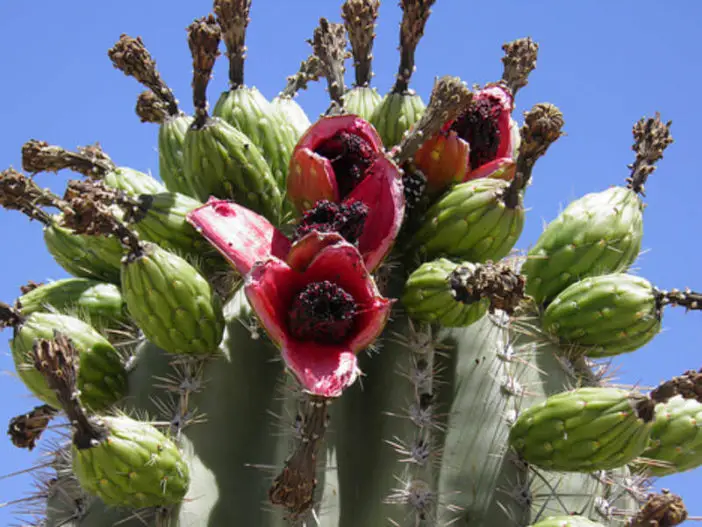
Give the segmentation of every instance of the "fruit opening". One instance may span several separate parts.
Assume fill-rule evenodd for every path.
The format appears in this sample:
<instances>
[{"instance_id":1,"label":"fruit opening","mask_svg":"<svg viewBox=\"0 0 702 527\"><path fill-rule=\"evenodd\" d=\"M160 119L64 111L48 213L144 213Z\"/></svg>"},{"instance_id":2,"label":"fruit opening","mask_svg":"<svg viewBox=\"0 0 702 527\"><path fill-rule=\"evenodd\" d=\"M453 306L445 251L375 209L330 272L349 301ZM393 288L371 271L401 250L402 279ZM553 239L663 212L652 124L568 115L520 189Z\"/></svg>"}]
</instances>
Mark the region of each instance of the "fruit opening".
<instances>
[{"instance_id":1,"label":"fruit opening","mask_svg":"<svg viewBox=\"0 0 702 527\"><path fill-rule=\"evenodd\" d=\"M362 137L344 130L340 130L331 137L323 142L315 149L315 153L328 159L332 165L338 186L340 199L344 199L364 178L366 172L376 155L372 145Z\"/></svg>"},{"instance_id":2,"label":"fruit opening","mask_svg":"<svg viewBox=\"0 0 702 527\"><path fill-rule=\"evenodd\" d=\"M343 341L353 329L358 307L355 298L338 285L327 280L310 283L294 297L288 320L289 328L295 338L302 341L312 341L324 344L337 344Z\"/></svg>"},{"instance_id":3,"label":"fruit opening","mask_svg":"<svg viewBox=\"0 0 702 527\"><path fill-rule=\"evenodd\" d=\"M470 151L469 158L471 167L476 168L496 159L501 139L501 133L499 127L499 119L503 111L502 101L496 95L488 95L473 101L467 110L451 125L450 130L454 131L464 140L470 144Z\"/></svg>"},{"instance_id":4,"label":"fruit opening","mask_svg":"<svg viewBox=\"0 0 702 527\"><path fill-rule=\"evenodd\" d=\"M306 211L293 236L293 241L297 241L313 230L319 232L336 232L342 236L351 244L356 244L363 230L370 208L361 201L340 204L321 199L312 209Z\"/></svg>"}]
</instances>

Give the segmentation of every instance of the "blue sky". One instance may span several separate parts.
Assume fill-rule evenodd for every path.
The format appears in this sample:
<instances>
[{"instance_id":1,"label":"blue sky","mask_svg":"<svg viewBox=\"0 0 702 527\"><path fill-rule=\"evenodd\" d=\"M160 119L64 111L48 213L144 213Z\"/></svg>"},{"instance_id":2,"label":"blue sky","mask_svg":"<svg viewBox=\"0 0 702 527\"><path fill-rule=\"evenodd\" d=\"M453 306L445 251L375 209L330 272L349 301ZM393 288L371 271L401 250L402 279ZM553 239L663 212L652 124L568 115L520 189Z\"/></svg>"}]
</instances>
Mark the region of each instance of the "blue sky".
<instances>
[{"instance_id":1,"label":"blue sky","mask_svg":"<svg viewBox=\"0 0 702 527\"><path fill-rule=\"evenodd\" d=\"M427 100L435 76L456 74L470 84L498 80L501 74L501 43L529 35L541 45L537 69L517 98L518 115L538 102L549 101L559 106L565 115L567 136L558 141L536 167L526 201L530 210L519 248L526 248L537 239L544 221L551 221L570 200L623 182L628 173L626 166L631 160L631 125L641 117L660 111L664 120L672 119L674 142L647 185L644 246L647 251L636 264L636 270L661 288L686 287L702 289L699 273L702 247L697 241L701 224L695 204L702 191L698 170L700 111L694 94L700 85L698 25L702 15L702 3L691 0L665 3L651 0L619 0L615 2L564 2L556 0L473 2L465 0L438 0L416 56L417 71L411 85ZM20 146L31 137L70 148L98 141L117 164L157 173L156 125L140 123L133 110L140 86L113 68L105 53L123 32L143 38L185 111L191 111L191 65L184 27L211 9L210 1L123 0L114 2L36 0L31 2L3 2L0 6L0 71L4 72L0 90L4 125L0 129L0 170L12 165L20 169ZM324 0L254 0L248 35L247 84L257 86L268 99L275 96L311 49L304 39L310 38L320 16L340 21L340 1ZM664 315L664 332L642 350L615 360L620 382L651 385L699 365L702 315L669 308ZM5 250L0 265L0 301L13 302L22 283L65 277L43 246L40 227L19 214L0 210L0 230ZM375 84L383 94L392 84L398 61L397 46L400 11L395 1L384 1L381 8L374 54ZM35 405L19 382L5 374L0 378L1 422ZM684 497L691 514L702 515L702 503L695 488L702 486L702 470L658 481ZM2 474L27 467L35 456L16 450L8 440L0 441ZM323 85L314 85L298 99L313 120L328 105ZM19 497L30 481L20 477L0 481L0 501ZM219 60L209 92L211 105L226 86L226 60ZM6 330L0 339L0 371L13 369L6 342L12 334ZM60 193L67 176L40 175L40 183ZM0 525L12 524L10 511L0 508Z\"/></svg>"}]
</instances>

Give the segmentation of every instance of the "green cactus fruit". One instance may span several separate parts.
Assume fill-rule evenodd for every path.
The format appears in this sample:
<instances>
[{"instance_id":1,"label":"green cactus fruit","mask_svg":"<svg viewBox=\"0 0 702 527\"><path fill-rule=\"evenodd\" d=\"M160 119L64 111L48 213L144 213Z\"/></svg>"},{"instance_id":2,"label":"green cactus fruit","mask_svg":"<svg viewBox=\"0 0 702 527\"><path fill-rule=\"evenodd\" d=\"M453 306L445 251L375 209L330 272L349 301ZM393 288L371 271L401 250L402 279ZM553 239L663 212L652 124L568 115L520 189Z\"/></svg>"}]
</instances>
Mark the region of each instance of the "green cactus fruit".
<instances>
[{"instance_id":1,"label":"green cactus fruit","mask_svg":"<svg viewBox=\"0 0 702 527\"><path fill-rule=\"evenodd\" d=\"M128 167L115 167L114 169L106 173L102 178L106 185L115 189L124 191L128 194L135 196L142 194L152 194L166 191L166 188L162 184L151 176L147 174Z\"/></svg>"},{"instance_id":2,"label":"green cactus fruit","mask_svg":"<svg viewBox=\"0 0 702 527\"><path fill-rule=\"evenodd\" d=\"M427 212L418 231L411 242L413 247L418 247L423 257L427 259L443 256L480 263L490 260L496 261L509 254L521 234L524 224L525 213L521 194L517 194L517 203L511 205L505 198L510 183L500 179L480 178L456 185L433 205Z\"/></svg>"},{"instance_id":3,"label":"green cactus fruit","mask_svg":"<svg viewBox=\"0 0 702 527\"><path fill-rule=\"evenodd\" d=\"M17 301L21 311L22 315L26 316L36 312L54 310L64 314L76 312L81 318L85 318L93 326L98 328L115 326L129 321L125 303L120 288L116 285L85 278L67 278L40 285L19 297Z\"/></svg>"},{"instance_id":4,"label":"green cactus fruit","mask_svg":"<svg viewBox=\"0 0 702 527\"><path fill-rule=\"evenodd\" d=\"M135 229L143 240L154 242L166 249L190 255L199 255L204 256L207 252L214 253L209 245L185 219L186 214L203 204L199 201L177 192L165 192L161 193L139 196L140 206L135 210L127 211Z\"/></svg>"},{"instance_id":5,"label":"green cactus fruit","mask_svg":"<svg viewBox=\"0 0 702 527\"><path fill-rule=\"evenodd\" d=\"M146 243L139 254L128 254L122 269L122 283L123 293L130 313L148 339L163 349L175 354L210 354L216 350L222 338L224 325L220 301L205 278L184 259L151 243Z\"/></svg>"},{"instance_id":6,"label":"green cactus fruit","mask_svg":"<svg viewBox=\"0 0 702 527\"><path fill-rule=\"evenodd\" d=\"M175 443L151 425L125 416L99 417L97 424L103 436L82 447L74 443L72 450L73 470L83 489L99 497L105 504L117 507L129 507L138 508L176 504L182 500L188 490L190 479L189 468Z\"/></svg>"},{"instance_id":7,"label":"green cactus fruit","mask_svg":"<svg viewBox=\"0 0 702 527\"><path fill-rule=\"evenodd\" d=\"M81 401L92 410L97 411L107 408L117 402L125 395L127 387L127 375L119 352L101 335L91 326L75 317L59 314L36 312L22 318L15 326L13 338L10 345L16 369L20 378L36 397L55 408L60 408L58 399L40 372L34 369L31 354L36 339L53 339L55 329L68 336L72 341L79 353L77 384L81 394Z\"/></svg>"},{"instance_id":8,"label":"green cactus fruit","mask_svg":"<svg viewBox=\"0 0 702 527\"><path fill-rule=\"evenodd\" d=\"M44 241L49 252L57 263L70 274L78 277L91 278L119 284L120 276L120 264L123 253L122 248L118 240L112 237L94 236L75 234L70 230L60 226L59 221L55 221L43 228Z\"/></svg>"},{"instance_id":9,"label":"green cactus fruit","mask_svg":"<svg viewBox=\"0 0 702 527\"><path fill-rule=\"evenodd\" d=\"M587 277L611 273L625 272L639 255L643 233L643 204L635 192L625 187L613 187L601 192L588 194L569 204L557 218L548 225L528 254L527 260L521 271L527 276L527 294L533 297L538 304L548 302L572 283Z\"/></svg>"},{"instance_id":10,"label":"green cactus fruit","mask_svg":"<svg viewBox=\"0 0 702 527\"><path fill-rule=\"evenodd\" d=\"M642 454L647 447L651 432L653 417L653 401L624 390L612 388L591 388L587 387L556 394L522 412L511 428L509 442L525 461L546 469L568 472L588 472L622 467Z\"/></svg>"},{"instance_id":11,"label":"green cactus fruit","mask_svg":"<svg viewBox=\"0 0 702 527\"><path fill-rule=\"evenodd\" d=\"M542 323L545 330L556 336L566 345L570 344L575 345L576 349L591 357L605 357L635 351L653 339L661 330L662 307L652 285L644 278L621 273L617 273L584 279L569 286L554 298L543 314Z\"/></svg>"},{"instance_id":12,"label":"green cactus fruit","mask_svg":"<svg viewBox=\"0 0 702 527\"><path fill-rule=\"evenodd\" d=\"M311 124L309 118L301 106L291 97L281 95L274 98L271 102L274 110L278 112L279 118L291 126L294 132L294 137L295 143L301 137Z\"/></svg>"},{"instance_id":13,"label":"green cactus fruit","mask_svg":"<svg viewBox=\"0 0 702 527\"><path fill-rule=\"evenodd\" d=\"M343 105L347 112L353 114L357 115L367 121L370 121L375 110L381 102L382 98L377 89L369 86L356 86L345 93L343 97ZM419 119L417 118L411 123L413 124ZM422 109L419 116L421 117Z\"/></svg>"},{"instance_id":14,"label":"green cactus fruit","mask_svg":"<svg viewBox=\"0 0 702 527\"><path fill-rule=\"evenodd\" d=\"M676 396L665 403L657 405L649 446L642 457L663 463L656 463L646 464L646 470L656 476L660 476L687 471L702 466L702 429L700 425L702 421L702 404L694 399L685 399L680 396Z\"/></svg>"},{"instance_id":15,"label":"green cactus fruit","mask_svg":"<svg viewBox=\"0 0 702 527\"><path fill-rule=\"evenodd\" d=\"M571 516L551 516L543 520L528 526L529 527L603 527L602 523L597 523L581 516L569 515Z\"/></svg>"},{"instance_id":16,"label":"green cactus fruit","mask_svg":"<svg viewBox=\"0 0 702 527\"><path fill-rule=\"evenodd\" d=\"M190 189L184 174L184 165L183 152L186 132L193 122L193 117L183 114L165 118L163 123L159 126L158 141L159 163L159 174L167 189L172 192L177 192L189 195Z\"/></svg>"},{"instance_id":17,"label":"green cactus fruit","mask_svg":"<svg viewBox=\"0 0 702 527\"><path fill-rule=\"evenodd\" d=\"M201 128L190 128L186 134L184 150L185 176L190 186L192 195L201 200L207 200L211 195L224 199L234 199L239 203L265 216L275 222L279 218L282 201L282 195L267 163L261 152L248 137L238 130L220 119L212 118Z\"/></svg>"},{"instance_id":18,"label":"green cactus fruit","mask_svg":"<svg viewBox=\"0 0 702 527\"><path fill-rule=\"evenodd\" d=\"M291 155L296 143L297 134L294 127L281 119L279 114L255 87L237 87L226 92L221 95L212 113L214 117L218 117L243 133L260 151L266 161L275 180L280 188L284 188Z\"/></svg>"},{"instance_id":19,"label":"green cactus fruit","mask_svg":"<svg viewBox=\"0 0 702 527\"><path fill-rule=\"evenodd\" d=\"M370 122L376 129L381 138L386 149L389 150L400 142L405 133L419 120L425 111L426 107L420 96L414 92L410 91L405 93L398 93L392 92L385 95L375 109L370 117Z\"/></svg>"},{"instance_id":20,"label":"green cactus fruit","mask_svg":"<svg viewBox=\"0 0 702 527\"><path fill-rule=\"evenodd\" d=\"M482 299L477 302L467 304L457 301L453 290L449 281L452 273L460 266L447 259L442 258L423 264L412 273L406 282L402 302L408 313L412 318L419 321L439 323L446 327L460 327L470 325L485 315L489 306L489 299ZM465 262L460 265L471 271L476 268L475 264Z\"/></svg>"}]
</instances>

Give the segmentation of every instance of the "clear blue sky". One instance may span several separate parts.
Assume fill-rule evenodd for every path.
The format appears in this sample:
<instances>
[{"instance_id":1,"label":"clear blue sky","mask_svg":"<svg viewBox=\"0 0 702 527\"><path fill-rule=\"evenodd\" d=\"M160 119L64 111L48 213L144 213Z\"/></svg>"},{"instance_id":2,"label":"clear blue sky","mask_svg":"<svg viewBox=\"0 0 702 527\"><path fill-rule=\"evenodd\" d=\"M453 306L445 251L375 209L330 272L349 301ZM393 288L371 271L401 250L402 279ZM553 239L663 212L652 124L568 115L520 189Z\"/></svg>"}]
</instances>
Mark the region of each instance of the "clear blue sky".
<instances>
[{"instance_id":1,"label":"clear blue sky","mask_svg":"<svg viewBox=\"0 0 702 527\"><path fill-rule=\"evenodd\" d=\"M640 117L660 111L664 120L672 119L674 142L647 186L644 246L648 251L638 260L637 271L657 285L666 288L690 286L702 290L699 204L702 182L698 175L700 111L695 93L701 84L699 31L702 3L693 0L670 2L631 0L581 2L506 0L502 2L475 2L468 0L438 0L417 54L417 71L411 85L427 100L434 77L446 74L458 75L470 84L497 80L501 73L501 43L529 35L541 45L539 60L528 87L518 93L518 114L544 100L558 104L565 116L567 133L536 166L533 184L527 195L528 221L518 247L526 248L536 240L544 221L551 221L571 199L624 182L631 159L631 125ZM115 2L37 0L33 2L3 2L0 6L0 95L4 125L0 129L0 168L21 167L20 146L31 137L70 148L98 141L116 163L157 173L156 125L139 123L133 109L140 86L112 67L106 53L122 32L142 37L186 112L191 110L190 84L191 66L184 27L211 9L210 1L123 0ZM254 0L247 42L249 49L245 80L271 99L311 50L306 43L321 15L340 22L340 0ZM700 365L702 314L670 309L664 316L665 331L644 349L616 360L621 382L650 385ZM66 277L44 248L39 223L30 223L18 213L0 211L3 257L0 263L0 300L13 302L21 283ZM397 47L400 11L395 0L382 2L375 51L375 84L383 94L391 86L398 62ZM35 405L21 384L8 375L0 377L1 423ZM683 495L692 514L702 515L697 489L702 486L702 470L660 480L659 484ZM0 441L0 472L6 473L27 467L35 457L12 447L8 439ZM313 119L327 106L324 87L316 85L298 99ZM21 477L0 481L0 501L19 497L30 481ZM219 61L209 92L211 104L226 86L226 60ZM0 371L13 369L6 342L12 335L6 330L0 339ZM61 193L66 176L42 175L39 182ZM0 526L12 523L10 512L0 508Z\"/></svg>"}]
</instances>

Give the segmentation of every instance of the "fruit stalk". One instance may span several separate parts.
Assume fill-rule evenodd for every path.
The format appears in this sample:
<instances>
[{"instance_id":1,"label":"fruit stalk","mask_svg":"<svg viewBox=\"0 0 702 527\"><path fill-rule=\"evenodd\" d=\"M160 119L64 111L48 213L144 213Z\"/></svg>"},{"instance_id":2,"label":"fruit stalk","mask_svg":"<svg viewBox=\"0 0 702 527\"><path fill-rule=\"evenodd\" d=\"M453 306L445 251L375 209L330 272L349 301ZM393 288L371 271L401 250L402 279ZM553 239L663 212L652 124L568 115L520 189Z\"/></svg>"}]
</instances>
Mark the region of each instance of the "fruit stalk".
<instances>
[{"instance_id":1,"label":"fruit stalk","mask_svg":"<svg viewBox=\"0 0 702 527\"><path fill-rule=\"evenodd\" d=\"M502 60L504 66L502 80L510 90L513 96L516 97L517 92L528 84L528 78L530 74L536 67L539 45L529 37L526 37L503 44L502 48L505 54Z\"/></svg>"},{"instance_id":2,"label":"fruit stalk","mask_svg":"<svg viewBox=\"0 0 702 527\"><path fill-rule=\"evenodd\" d=\"M346 58L346 36L343 24L330 23L326 18L321 18L318 27L314 30L312 42L315 54L321 61L321 68L327 80L329 96L332 100L332 107L335 103L339 107L343 106L343 97L345 90L344 74L345 70L344 62Z\"/></svg>"},{"instance_id":3,"label":"fruit stalk","mask_svg":"<svg viewBox=\"0 0 702 527\"><path fill-rule=\"evenodd\" d=\"M431 8L436 0L401 0L400 4L403 11L403 15L400 28L400 62L396 80L391 92L398 94L403 94L408 91L409 83L411 77L415 70L415 54L416 48L420 40L424 33L425 26L431 12Z\"/></svg>"},{"instance_id":4,"label":"fruit stalk","mask_svg":"<svg viewBox=\"0 0 702 527\"><path fill-rule=\"evenodd\" d=\"M195 120L192 126L196 129L202 129L209 119L208 106L206 93L216 59L220 55L219 46L221 35L220 28L212 14L194 21L188 28L188 42L193 58L193 105L195 109Z\"/></svg>"},{"instance_id":5,"label":"fruit stalk","mask_svg":"<svg viewBox=\"0 0 702 527\"><path fill-rule=\"evenodd\" d=\"M376 0L347 0L342 6L342 15L351 46L354 60L355 82L355 87L369 87L372 75L371 68L373 43L375 36L374 32L380 1Z\"/></svg>"},{"instance_id":6,"label":"fruit stalk","mask_svg":"<svg viewBox=\"0 0 702 527\"><path fill-rule=\"evenodd\" d=\"M249 14L252 0L215 0L214 8L226 47L226 52L229 62L229 78L230 88L234 90L244 86L244 68L246 53L245 39L247 27L250 21Z\"/></svg>"}]
</instances>

